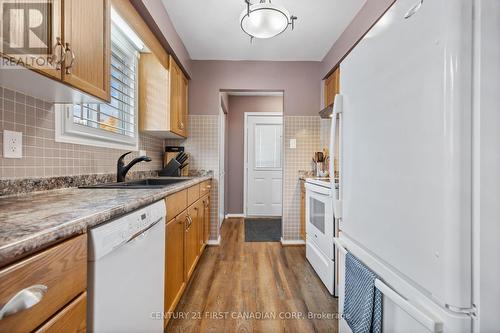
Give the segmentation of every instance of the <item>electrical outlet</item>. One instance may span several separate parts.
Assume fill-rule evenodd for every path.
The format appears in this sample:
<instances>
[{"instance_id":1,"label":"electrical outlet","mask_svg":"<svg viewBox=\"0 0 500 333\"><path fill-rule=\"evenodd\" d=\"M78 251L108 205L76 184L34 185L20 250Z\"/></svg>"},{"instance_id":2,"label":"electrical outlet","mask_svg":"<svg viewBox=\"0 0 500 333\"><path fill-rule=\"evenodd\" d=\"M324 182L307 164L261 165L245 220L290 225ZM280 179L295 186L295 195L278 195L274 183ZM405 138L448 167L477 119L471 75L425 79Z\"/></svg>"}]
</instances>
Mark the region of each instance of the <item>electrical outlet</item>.
<instances>
[{"instance_id":1,"label":"electrical outlet","mask_svg":"<svg viewBox=\"0 0 500 333\"><path fill-rule=\"evenodd\" d=\"M139 156L147 156L146 153L146 151L144 150L139 150Z\"/></svg>"},{"instance_id":2,"label":"electrical outlet","mask_svg":"<svg viewBox=\"0 0 500 333\"><path fill-rule=\"evenodd\" d=\"M296 149L296 139L290 139L289 146L290 149Z\"/></svg>"},{"instance_id":3,"label":"electrical outlet","mask_svg":"<svg viewBox=\"0 0 500 333\"><path fill-rule=\"evenodd\" d=\"M22 132L17 132L6 130L4 130L3 137L3 158L22 158Z\"/></svg>"}]
</instances>

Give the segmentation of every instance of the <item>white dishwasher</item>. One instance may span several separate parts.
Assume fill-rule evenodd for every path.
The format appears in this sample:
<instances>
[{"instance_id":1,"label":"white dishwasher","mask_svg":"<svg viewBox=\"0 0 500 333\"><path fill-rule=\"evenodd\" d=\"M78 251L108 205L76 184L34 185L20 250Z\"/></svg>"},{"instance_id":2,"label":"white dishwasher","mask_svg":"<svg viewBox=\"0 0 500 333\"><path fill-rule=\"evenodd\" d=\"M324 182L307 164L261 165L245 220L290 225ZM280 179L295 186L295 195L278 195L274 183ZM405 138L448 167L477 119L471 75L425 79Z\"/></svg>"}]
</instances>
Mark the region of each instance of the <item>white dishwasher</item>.
<instances>
[{"instance_id":1,"label":"white dishwasher","mask_svg":"<svg viewBox=\"0 0 500 333\"><path fill-rule=\"evenodd\" d=\"M145 332L163 332L163 320L154 319L153 313L163 312L164 304L165 231L165 222L166 210L164 201L160 201L89 230L87 328L89 332L101 333L132 332L136 333Z\"/></svg>"}]
</instances>

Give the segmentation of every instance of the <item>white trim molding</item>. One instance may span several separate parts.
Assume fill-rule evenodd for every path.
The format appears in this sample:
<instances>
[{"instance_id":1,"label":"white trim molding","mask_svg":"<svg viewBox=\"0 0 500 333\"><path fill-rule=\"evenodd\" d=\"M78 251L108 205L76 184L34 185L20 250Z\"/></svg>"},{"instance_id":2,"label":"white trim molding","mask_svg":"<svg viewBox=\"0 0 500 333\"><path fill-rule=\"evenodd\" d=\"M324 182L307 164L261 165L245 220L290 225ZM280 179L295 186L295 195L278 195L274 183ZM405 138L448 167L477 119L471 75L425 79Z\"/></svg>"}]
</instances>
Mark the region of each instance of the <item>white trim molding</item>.
<instances>
[{"instance_id":1,"label":"white trim molding","mask_svg":"<svg viewBox=\"0 0 500 333\"><path fill-rule=\"evenodd\" d=\"M285 240L282 236L281 238L281 242L282 246L292 246L305 245L305 241L303 240Z\"/></svg>"},{"instance_id":2,"label":"white trim molding","mask_svg":"<svg viewBox=\"0 0 500 333\"><path fill-rule=\"evenodd\" d=\"M228 218L244 218L246 217L245 214L241 213L235 214L229 214L229 213L225 215L226 220Z\"/></svg>"},{"instance_id":3,"label":"white trim molding","mask_svg":"<svg viewBox=\"0 0 500 333\"><path fill-rule=\"evenodd\" d=\"M211 240L213 239L208 240L207 245L212 246L219 246L221 242L221 235L219 235L217 240Z\"/></svg>"}]
</instances>

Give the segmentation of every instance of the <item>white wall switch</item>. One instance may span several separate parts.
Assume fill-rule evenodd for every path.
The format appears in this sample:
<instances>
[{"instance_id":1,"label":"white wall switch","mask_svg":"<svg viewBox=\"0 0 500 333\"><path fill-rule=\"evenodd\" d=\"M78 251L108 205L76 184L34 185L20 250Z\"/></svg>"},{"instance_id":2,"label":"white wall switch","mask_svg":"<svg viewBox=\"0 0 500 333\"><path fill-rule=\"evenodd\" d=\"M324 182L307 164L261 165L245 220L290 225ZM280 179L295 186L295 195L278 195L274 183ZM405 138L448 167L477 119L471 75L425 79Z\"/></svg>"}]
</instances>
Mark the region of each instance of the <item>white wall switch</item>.
<instances>
[{"instance_id":1,"label":"white wall switch","mask_svg":"<svg viewBox=\"0 0 500 333\"><path fill-rule=\"evenodd\" d=\"M139 156L147 156L146 153L146 151L144 150L139 150Z\"/></svg>"},{"instance_id":2,"label":"white wall switch","mask_svg":"<svg viewBox=\"0 0 500 333\"><path fill-rule=\"evenodd\" d=\"M3 158L22 158L22 132L17 132L6 130L4 130L3 135Z\"/></svg>"},{"instance_id":3,"label":"white wall switch","mask_svg":"<svg viewBox=\"0 0 500 333\"><path fill-rule=\"evenodd\" d=\"M290 139L289 146L290 149L296 149L296 139Z\"/></svg>"}]
</instances>

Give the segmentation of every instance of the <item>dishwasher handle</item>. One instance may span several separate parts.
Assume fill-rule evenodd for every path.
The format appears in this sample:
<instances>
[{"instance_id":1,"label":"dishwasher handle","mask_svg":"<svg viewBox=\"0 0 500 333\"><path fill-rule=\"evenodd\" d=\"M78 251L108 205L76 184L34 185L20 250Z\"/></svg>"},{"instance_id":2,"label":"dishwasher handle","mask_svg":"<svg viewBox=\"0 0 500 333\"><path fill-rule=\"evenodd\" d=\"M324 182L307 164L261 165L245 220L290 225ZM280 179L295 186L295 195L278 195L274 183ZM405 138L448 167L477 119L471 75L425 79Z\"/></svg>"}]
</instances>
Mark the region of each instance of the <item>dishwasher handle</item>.
<instances>
[{"instance_id":1,"label":"dishwasher handle","mask_svg":"<svg viewBox=\"0 0 500 333\"><path fill-rule=\"evenodd\" d=\"M155 226L160 222L164 220L162 219L160 219L150 225L146 228L136 233L129 239L125 242L125 244L133 241L137 238L143 236L145 236L149 231L151 229Z\"/></svg>"}]
</instances>

